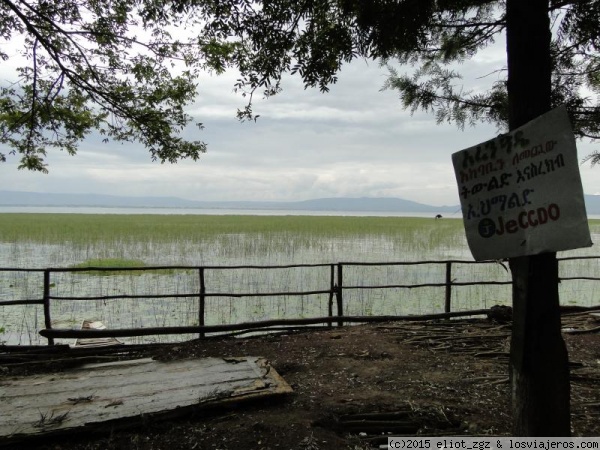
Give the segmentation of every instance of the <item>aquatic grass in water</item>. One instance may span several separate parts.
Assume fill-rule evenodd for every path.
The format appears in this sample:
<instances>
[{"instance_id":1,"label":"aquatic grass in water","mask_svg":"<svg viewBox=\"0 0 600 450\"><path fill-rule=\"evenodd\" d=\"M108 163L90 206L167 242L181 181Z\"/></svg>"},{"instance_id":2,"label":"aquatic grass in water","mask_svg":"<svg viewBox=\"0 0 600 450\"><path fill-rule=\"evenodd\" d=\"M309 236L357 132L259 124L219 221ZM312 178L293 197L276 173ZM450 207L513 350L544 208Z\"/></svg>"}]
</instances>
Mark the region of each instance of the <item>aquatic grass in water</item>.
<instances>
[{"instance_id":1,"label":"aquatic grass in water","mask_svg":"<svg viewBox=\"0 0 600 450\"><path fill-rule=\"evenodd\" d=\"M80 263L69 266L71 268L79 269L90 268L102 268L106 270L90 270L75 272L81 274L87 274L103 276L107 276L123 274L129 272L133 275L141 275L142 271L109 270L107 269L137 268L142 267L146 267L146 265L142 260L134 259L108 258L110 259L93 259Z\"/></svg>"},{"instance_id":2,"label":"aquatic grass in water","mask_svg":"<svg viewBox=\"0 0 600 450\"><path fill-rule=\"evenodd\" d=\"M343 262L384 262L458 259L471 260L461 220L449 219L385 217L289 216L119 215L51 214L0 214L0 267L44 268L49 267L118 267L121 261L127 268L135 264L150 266L165 265L198 266L320 264ZM83 319L100 319L110 328L198 325L198 297L180 298L152 298L157 294L198 294L199 276L196 270L174 270L146 272L123 270L108 277L100 277L88 271L52 273L51 296L83 296L134 295L149 296L144 299L120 299L85 301L52 301L53 319L78 327ZM235 298L220 296L206 298L206 324L233 323L278 318L309 317L327 314L328 295L307 295L299 297L282 295ZM267 270L251 269L228 270L206 269L207 292L217 293L240 292L250 293L325 290L329 288L329 267ZM444 287L414 289L360 289L344 291L345 315L418 314L444 311ZM444 265L344 267L344 285L388 285L445 282ZM0 307L0 326L5 328L0 340L23 343L40 341L36 331L44 325L41 306ZM452 309L459 310L486 308L498 304L510 304L510 286L455 286L452 292ZM0 300L42 299L43 278L41 273L0 272ZM455 281L510 280L510 274L500 265L454 264L452 276ZM563 304L597 304L594 282L563 282L560 287ZM561 277L598 273L598 260L561 263ZM594 255L594 248L565 252L561 255ZM600 221L590 221L594 241L600 234Z\"/></svg>"},{"instance_id":3,"label":"aquatic grass in water","mask_svg":"<svg viewBox=\"0 0 600 450\"><path fill-rule=\"evenodd\" d=\"M201 265L264 264L269 261L282 264L351 261L407 260L429 258L463 257L465 247L461 221L414 218L378 217L244 216L178 216L43 214L0 214L0 266L25 267L65 267L95 258L139 259L150 265Z\"/></svg>"},{"instance_id":4,"label":"aquatic grass in water","mask_svg":"<svg viewBox=\"0 0 600 450\"><path fill-rule=\"evenodd\" d=\"M148 268L148 266L144 261L137 259L106 258L104 259L93 259L80 263L69 266L69 268L76 269L84 269L88 268L91 270L77 270L74 274L87 274L101 276L126 275L139 276L145 273L163 274L174 274L175 270L166 268L156 269ZM147 268L142 270L134 270L139 268Z\"/></svg>"},{"instance_id":5,"label":"aquatic grass in water","mask_svg":"<svg viewBox=\"0 0 600 450\"><path fill-rule=\"evenodd\" d=\"M452 232L461 230L460 221L450 219L442 221L422 218L375 217L312 216L218 216L196 215L97 215L75 214L7 214L0 214L0 241L5 242L21 242L54 243L84 246L99 242L174 242L183 240L195 242L231 235L272 235L302 237L328 237L378 235L390 235L401 236L410 240L420 237L425 229L436 230L435 234L445 233L449 228Z\"/></svg>"}]
</instances>

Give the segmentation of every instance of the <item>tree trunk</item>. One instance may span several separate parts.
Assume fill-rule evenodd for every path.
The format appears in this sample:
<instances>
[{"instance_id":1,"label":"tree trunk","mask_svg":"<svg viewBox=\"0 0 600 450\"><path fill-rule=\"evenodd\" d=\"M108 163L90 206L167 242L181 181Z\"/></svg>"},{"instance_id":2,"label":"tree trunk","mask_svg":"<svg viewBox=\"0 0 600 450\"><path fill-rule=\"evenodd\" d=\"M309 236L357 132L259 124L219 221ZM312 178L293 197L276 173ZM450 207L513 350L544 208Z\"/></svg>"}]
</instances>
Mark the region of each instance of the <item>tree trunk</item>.
<instances>
[{"instance_id":1,"label":"tree trunk","mask_svg":"<svg viewBox=\"0 0 600 450\"><path fill-rule=\"evenodd\" d=\"M514 436L570 436L570 388L567 350L561 334L561 322L558 289L558 264L555 252L538 255L510 259L510 266L513 279L513 327L511 343L510 367L512 393L513 431ZM551 73L549 4L549 0L507 0L507 39L508 73L509 125L511 131L551 109Z\"/></svg>"},{"instance_id":2,"label":"tree trunk","mask_svg":"<svg viewBox=\"0 0 600 450\"><path fill-rule=\"evenodd\" d=\"M513 325L510 358L510 369L512 393L513 427L513 436L570 436L570 388L567 350L561 335L560 311L558 297L558 264L555 253L527 257L513 258L510 263L513 280Z\"/></svg>"}]
</instances>

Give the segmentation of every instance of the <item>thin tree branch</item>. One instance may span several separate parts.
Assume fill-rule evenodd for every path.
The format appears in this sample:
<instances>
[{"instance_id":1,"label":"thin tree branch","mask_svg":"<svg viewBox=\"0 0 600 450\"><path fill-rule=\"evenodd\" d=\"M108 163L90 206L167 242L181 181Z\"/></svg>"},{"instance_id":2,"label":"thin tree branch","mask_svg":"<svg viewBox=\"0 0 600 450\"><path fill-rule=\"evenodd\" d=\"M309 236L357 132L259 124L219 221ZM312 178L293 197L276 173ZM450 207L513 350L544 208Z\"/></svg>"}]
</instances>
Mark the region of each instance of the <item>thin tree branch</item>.
<instances>
[{"instance_id":1,"label":"thin tree branch","mask_svg":"<svg viewBox=\"0 0 600 450\"><path fill-rule=\"evenodd\" d=\"M33 135L36 128L37 97L37 86L38 82L37 71L38 71L37 64L37 53L38 39L36 38L32 47L33 67L32 92L31 104L30 113L30 123L27 140L28 144L27 154L33 153Z\"/></svg>"}]
</instances>

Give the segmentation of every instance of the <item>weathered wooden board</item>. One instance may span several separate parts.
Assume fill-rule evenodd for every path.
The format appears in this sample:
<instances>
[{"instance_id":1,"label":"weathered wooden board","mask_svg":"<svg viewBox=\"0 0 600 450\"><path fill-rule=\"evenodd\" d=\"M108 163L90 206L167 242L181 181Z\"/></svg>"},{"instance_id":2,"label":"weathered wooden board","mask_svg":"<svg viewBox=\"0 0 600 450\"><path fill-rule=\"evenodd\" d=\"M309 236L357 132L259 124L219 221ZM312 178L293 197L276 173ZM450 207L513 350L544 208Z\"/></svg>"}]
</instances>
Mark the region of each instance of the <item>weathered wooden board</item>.
<instances>
[{"instance_id":1,"label":"weathered wooden board","mask_svg":"<svg viewBox=\"0 0 600 450\"><path fill-rule=\"evenodd\" d=\"M208 358L162 362L146 359L87 365L80 368L59 373L0 379L0 438L10 440L25 436L41 435L96 426L108 421L127 421L136 417L175 411L185 411L185 407L214 404L240 399L288 393L292 390L263 357L242 357L238 358Z\"/></svg>"}]
</instances>

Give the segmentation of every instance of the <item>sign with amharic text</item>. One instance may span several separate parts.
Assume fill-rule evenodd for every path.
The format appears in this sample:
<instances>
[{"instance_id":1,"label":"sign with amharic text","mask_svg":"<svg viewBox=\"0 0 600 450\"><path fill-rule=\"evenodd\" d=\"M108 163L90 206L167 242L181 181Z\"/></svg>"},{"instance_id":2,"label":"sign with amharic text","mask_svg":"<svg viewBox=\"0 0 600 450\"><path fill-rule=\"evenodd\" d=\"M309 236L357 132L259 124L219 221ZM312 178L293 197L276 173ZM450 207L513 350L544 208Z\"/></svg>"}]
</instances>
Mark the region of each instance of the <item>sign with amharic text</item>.
<instances>
[{"instance_id":1,"label":"sign with amharic text","mask_svg":"<svg viewBox=\"0 0 600 450\"><path fill-rule=\"evenodd\" d=\"M561 106L543 115L515 130L473 147L452 154L468 244L475 260L500 259L592 246L579 170L575 140L565 107Z\"/></svg>"}]
</instances>

